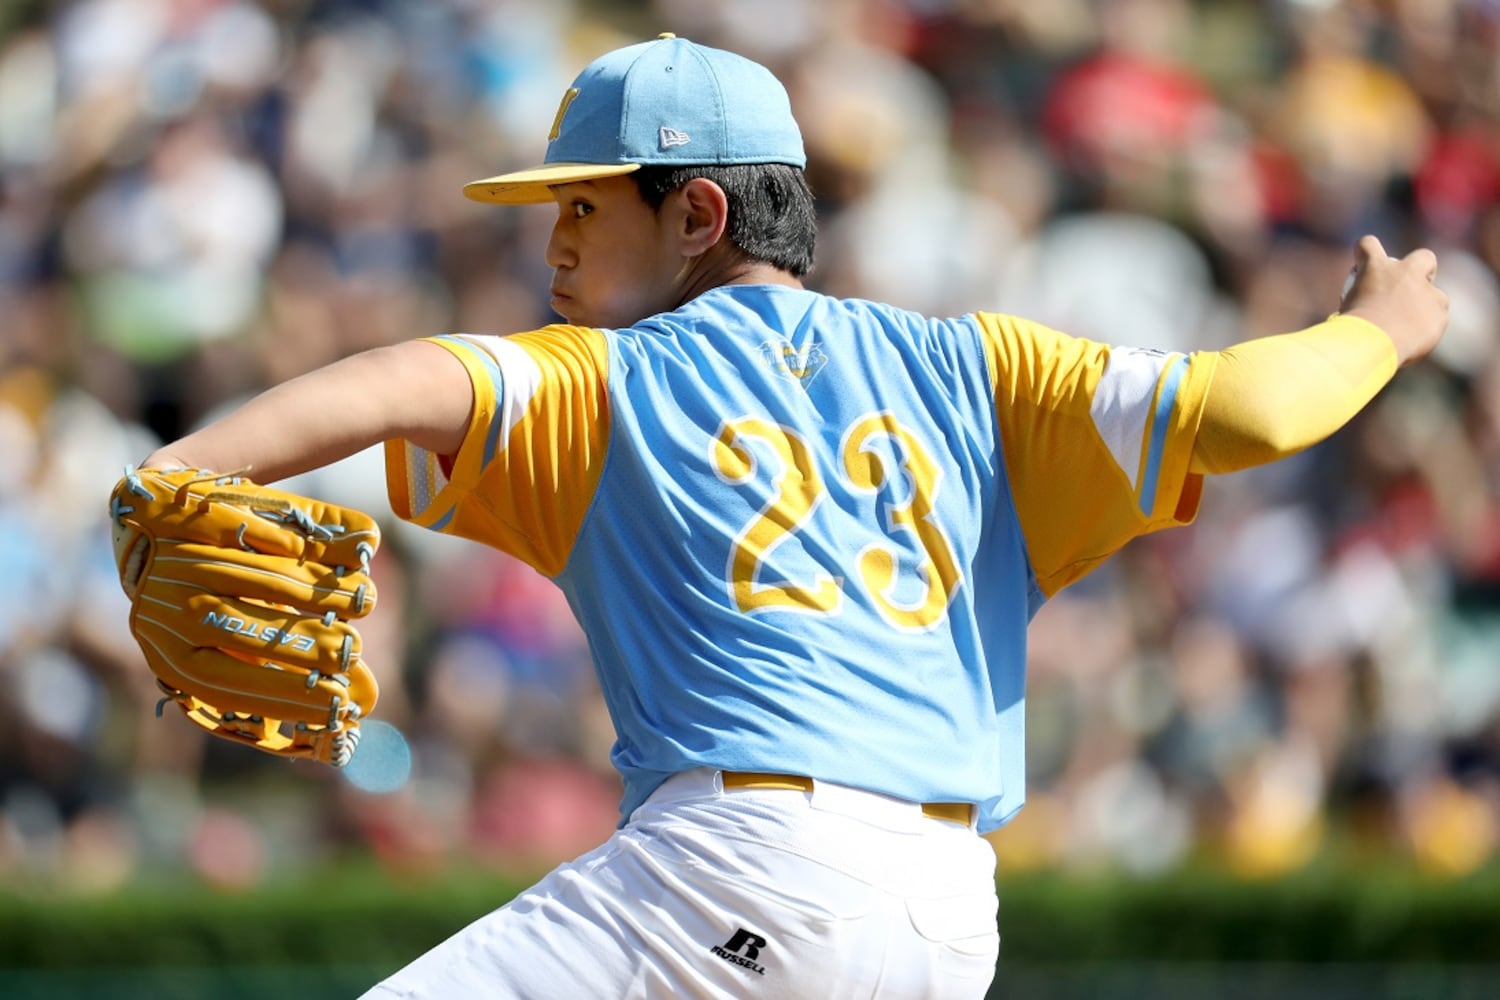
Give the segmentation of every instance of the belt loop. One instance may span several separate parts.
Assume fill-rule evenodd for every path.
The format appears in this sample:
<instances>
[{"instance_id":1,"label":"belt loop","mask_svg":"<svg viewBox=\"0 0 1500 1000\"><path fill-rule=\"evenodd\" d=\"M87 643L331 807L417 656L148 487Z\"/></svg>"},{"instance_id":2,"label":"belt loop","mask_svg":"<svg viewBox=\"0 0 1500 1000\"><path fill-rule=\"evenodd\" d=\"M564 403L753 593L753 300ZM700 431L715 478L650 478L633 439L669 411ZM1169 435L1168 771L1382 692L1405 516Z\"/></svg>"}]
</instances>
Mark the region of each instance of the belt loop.
<instances>
[{"instance_id":1,"label":"belt loop","mask_svg":"<svg viewBox=\"0 0 1500 1000\"><path fill-rule=\"evenodd\" d=\"M976 818L976 807L969 803L947 802L922 803L921 809L922 813L929 818L974 827Z\"/></svg>"},{"instance_id":2,"label":"belt loop","mask_svg":"<svg viewBox=\"0 0 1500 1000\"><path fill-rule=\"evenodd\" d=\"M725 789L757 789L790 790L812 792L816 786L814 780L804 776L759 772L740 772L718 771L718 777L721 787Z\"/></svg>"}]
</instances>

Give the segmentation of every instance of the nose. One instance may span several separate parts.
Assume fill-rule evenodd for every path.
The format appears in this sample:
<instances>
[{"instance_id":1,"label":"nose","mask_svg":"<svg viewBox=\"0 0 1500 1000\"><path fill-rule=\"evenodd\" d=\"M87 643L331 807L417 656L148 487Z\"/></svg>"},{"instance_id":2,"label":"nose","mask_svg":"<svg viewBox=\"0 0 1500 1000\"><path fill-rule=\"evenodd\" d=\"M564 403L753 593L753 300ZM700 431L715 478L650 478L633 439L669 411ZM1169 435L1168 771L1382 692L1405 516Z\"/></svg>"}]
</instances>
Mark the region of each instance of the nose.
<instances>
[{"instance_id":1,"label":"nose","mask_svg":"<svg viewBox=\"0 0 1500 1000\"><path fill-rule=\"evenodd\" d=\"M570 266L576 263L576 256L572 248L571 243L565 231L565 220L560 216L553 226L545 251L544 258L546 265L554 270Z\"/></svg>"}]
</instances>

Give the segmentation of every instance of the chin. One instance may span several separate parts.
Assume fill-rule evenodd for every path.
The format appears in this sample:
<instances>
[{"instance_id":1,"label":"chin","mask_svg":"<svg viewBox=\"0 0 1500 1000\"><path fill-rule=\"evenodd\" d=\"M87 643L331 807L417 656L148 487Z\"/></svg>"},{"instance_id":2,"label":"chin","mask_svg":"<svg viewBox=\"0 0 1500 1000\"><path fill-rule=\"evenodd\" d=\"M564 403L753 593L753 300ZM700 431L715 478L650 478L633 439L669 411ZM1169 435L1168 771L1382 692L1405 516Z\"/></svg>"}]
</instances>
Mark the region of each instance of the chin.
<instances>
[{"instance_id":1,"label":"chin","mask_svg":"<svg viewBox=\"0 0 1500 1000\"><path fill-rule=\"evenodd\" d=\"M577 326L601 329L623 329L634 325L654 313L606 307L602 308L590 308L577 300L569 298L564 300L554 300L551 305L552 310L564 319L566 323Z\"/></svg>"},{"instance_id":2,"label":"chin","mask_svg":"<svg viewBox=\"0 0 1500 1000\"><path fill-rule=\"evenodd\" d=\"M636 320L627 318L613 317L607 314L600 314L578 309L571 309L564 319L571 325L599 329L621 329L633 326Z\"/></svg>"}]
</instances>

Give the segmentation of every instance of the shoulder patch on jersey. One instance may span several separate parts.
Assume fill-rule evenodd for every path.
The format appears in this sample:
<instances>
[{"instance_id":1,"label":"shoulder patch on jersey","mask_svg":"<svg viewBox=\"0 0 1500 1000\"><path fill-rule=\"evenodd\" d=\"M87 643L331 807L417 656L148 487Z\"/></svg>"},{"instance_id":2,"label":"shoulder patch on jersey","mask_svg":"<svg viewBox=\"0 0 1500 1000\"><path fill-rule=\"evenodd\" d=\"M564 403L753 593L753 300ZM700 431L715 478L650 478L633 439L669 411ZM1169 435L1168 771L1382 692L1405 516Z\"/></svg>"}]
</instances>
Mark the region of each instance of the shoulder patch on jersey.
<instances>
[{"instance_id":1,"label":"shoulder patch on jersey","mask_svg":"<svg viewBox=\"0 0 1500 1000\"><path fill-rule=\"evenodd\" d=\"M820 346L813 340L800 350L788 341L779 340L765 342L760 348L763 361L772 372L789 381L797 382L806 387L827 364L828 358Z\"/></svg>"},{"instance_id":2,"label":"shoulder patch on jersey","mask_svg":"<svg viewBox=\"0 0 1500 1000\"><path fill-rule=\"evenodd\" d=\"M1154 411L1157 386L1163 371L1175 360L1186 356L1161 350L1130 347L1113 347L1093 396L1090 413L1098 433L1133 488L1140 488L1144 446Z\"/></svg>"}]
</instances>

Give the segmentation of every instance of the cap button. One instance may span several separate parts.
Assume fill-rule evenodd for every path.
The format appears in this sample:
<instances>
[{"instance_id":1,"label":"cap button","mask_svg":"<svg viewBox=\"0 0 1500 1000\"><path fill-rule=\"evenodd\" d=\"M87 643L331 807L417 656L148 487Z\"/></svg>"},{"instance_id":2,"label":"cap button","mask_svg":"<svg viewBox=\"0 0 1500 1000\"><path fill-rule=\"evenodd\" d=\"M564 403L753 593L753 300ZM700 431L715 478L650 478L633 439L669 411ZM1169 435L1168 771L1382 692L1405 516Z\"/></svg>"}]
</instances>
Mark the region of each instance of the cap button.
<instances>
[{"instance_id":1,"label":"cap button","mask_svg":"<svg viewBox=\"0 0 1500 1000\"><path fill-rule=\"evenodd\" d=\"M672 39L678 36L672 32L662 32L657 37L658 40L665 39Z\"/></svg>"}]
</instances>

